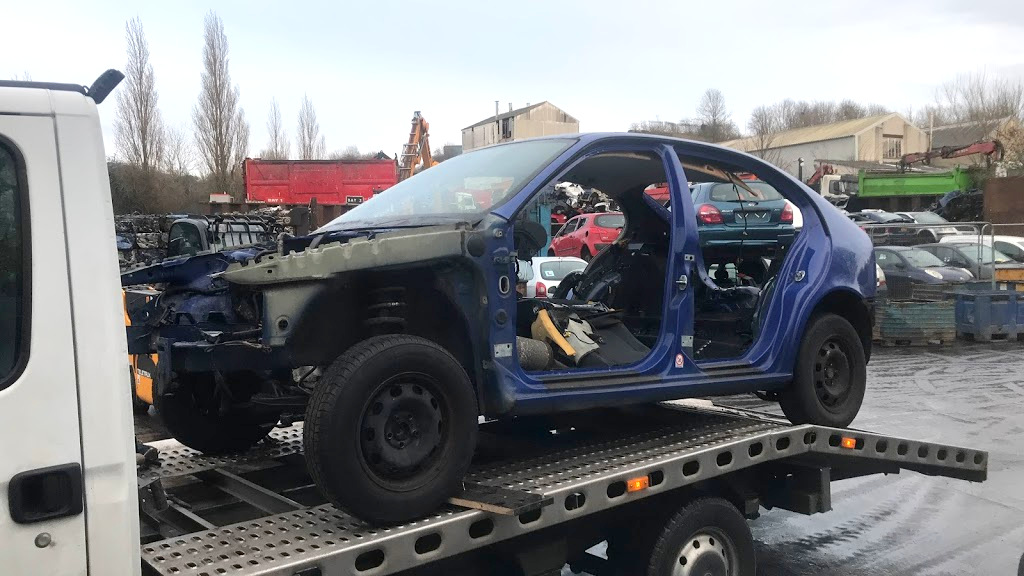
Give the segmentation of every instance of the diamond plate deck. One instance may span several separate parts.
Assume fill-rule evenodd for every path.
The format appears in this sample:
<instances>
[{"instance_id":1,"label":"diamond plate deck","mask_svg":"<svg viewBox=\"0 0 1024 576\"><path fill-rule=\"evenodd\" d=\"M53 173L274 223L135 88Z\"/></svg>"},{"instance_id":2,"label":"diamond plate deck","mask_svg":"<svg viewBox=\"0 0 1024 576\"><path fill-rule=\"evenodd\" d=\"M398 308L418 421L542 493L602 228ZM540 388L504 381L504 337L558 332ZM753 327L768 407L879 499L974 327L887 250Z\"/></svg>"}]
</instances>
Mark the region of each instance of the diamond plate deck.
<instances>
[{"instance_id":1,"label":"diamond plate deck","mask_svg":"<svg viewBox=\"0 0 1024 576\"><path fill-rule=\"evenodd\" d=\"M811 426L794 426L772 419L730 410L673 407L623 423L530 439L493 457L481 456L468 475L467 481L532 492L554 500L550 506L519 516L503 516L448 506L423 519L391 527L371 526L326 504L143 545L142 556L147 574L211 576L232 575L289 575L314 566L324 574L390 574L741 469L791 457L818 458L832 466L883 462L928 473L982 480L987 468L987 453L898 439L863 432ZM660 479L647 490L626 493L625 479L645 474ZM858 448L841 448L839 435L855 437Z\"/></svg>"}]
</instances>

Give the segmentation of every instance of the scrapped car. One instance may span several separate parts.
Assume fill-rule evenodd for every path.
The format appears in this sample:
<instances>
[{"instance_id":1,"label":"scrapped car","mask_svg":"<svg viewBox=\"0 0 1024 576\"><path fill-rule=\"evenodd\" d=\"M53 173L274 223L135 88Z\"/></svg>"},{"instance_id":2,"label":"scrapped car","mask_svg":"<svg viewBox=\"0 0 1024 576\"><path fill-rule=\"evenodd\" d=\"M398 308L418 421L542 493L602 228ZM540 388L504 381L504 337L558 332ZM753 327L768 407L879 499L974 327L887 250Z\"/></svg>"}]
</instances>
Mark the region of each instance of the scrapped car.
<instances>
[{"instance_id":1,"label":"scrapped car","mask_svg":"<svg viewBox=\"0 0 1024 576\"><path fill-rule=\"evenodd\" d=\"M869 238L825 200L784 172L751 155L714 145L639 134L588 134L527 140L487 147L454 157L390 188L307 236L280 239L276 247L249 247L168 261L124 273L122 284L158 284L163 291L130 319L129 352L159 354L154 403L169 431L186 446L212 453L243 449L261 440L275 424L304 420L304 453L314 482L330 502L371 522L400 522L426 514L460 490L475 449L478 418L511 419L719 394L756 393L778 400L789 420L841 427L852 423L862 403L871 346L872 302L876 287L876 268ZM798 234L780 236L759 285L720 287L709 274L687 182L729 183L753 195L737 174L753 173L802 211L805 225ZM557 290L567 298L529 298L516 293L517 265L546 251L553 188L564 181L599 190L621 206L622 228L585 268L563 279ZM648 185L669 182L671 211L644 192Z\"/></svg>"},{"instance_id":2,"label":"scrapped car","mask_svg":"<svg viewBox=\"0 0 1024 576\"><path fill-rule=\"evenodd\" d=\"M733 182L712 182L698 183L691 188L691 199L696 208L698 225L701 229L702 246L738 245L740 241L749 246L767 245L776 246L779 235L794 233L794 206L771 185L760 181L745 181L745 187Z\"/></svg>"},{"instance_id":3,"label":"scrapped car","mask_svg":"<svg viewBox=\"0 0 1024 576\"><path fill-rule=\"evenodd\" d=\"M977 243L992 247L1019 263L1024 263L1024 237L1019 236L999 235L992 235L968 233L954 236L945 236L938 242L943 243Z\"/></svg>"},{"instance_id":4,"label":"scrapped car","mask_svg":"<svg viewBox=\"0 0 1024 576\"><path fill-rule=\"evenodd\" d=\"M577 215L566 222L552 238L548 252L548 256L577 257L588 262L595 255L617 239L625 223L624 214L613 212L608 213L591 213Z\"/></svg>"},{"instance_id":5,"label":"scrapped car","mask_svg":"<svg viewBox=\"0 0 1024 576\"><path fill-rule=\"evenodd\" d=\"M588 263L580 258L564 257L533 257L530 261L519 260L517 284L523 284L523 296L530 297L545 298L554 293L560 281L573 272L583 271Z\"/></svg>"},{"instance_id":6,"label":"scrapped car","mask_svg":"<svg viewBox=\"0 0 1024 576\"><path fill-rule=\"evenodd\" d=\"M867 233L875 245L913 245L922 243L922 239L918 234L917 230L913 228L914 222L911 218L880 210L866 210L858 212L850 213L846 216Z\"/></svg>"},{"instance_id":7,"label":"scrapped car","mask_svg":"<svg viewBox=\"0 0 1024 576\"><path fill-rule=\"evenodd\" d=\"M932 290L963 283L975 279L968 269L949 266L930 252L914 247L891 246L875 248L876 262L885 273L888 297L894 299L905 299L914 297L916 288L926 286Z\"/></svg>"},{"instance_id":8,"label":"scrapped car","mask_svg":"<svg viewBox=\"0 0 1024 576\"><path fill-rule=\"evenodd\" d=\"M974 236L967 236L965 242L951 242L923 245L917 247L938 257L945 265L968 270L977 280L1017 280L1024 279L1024 266L992 246L970 241Z\"/></svg>"},{"instance_id":9,"label":"scrapped car","mask_svg":"<svg viewBox=\"0 0 1024 576\"><path fill-rule=\"evenodd\" d=\"M917 231L921 243L931 243L940 242L942 238L956 236L962 233L956 226L952 225L943 217L933 212L927 211L920 211L916 212L894 212L895 215L910 219L912 222L921 226Z\"/></svg>"}]
</instances>

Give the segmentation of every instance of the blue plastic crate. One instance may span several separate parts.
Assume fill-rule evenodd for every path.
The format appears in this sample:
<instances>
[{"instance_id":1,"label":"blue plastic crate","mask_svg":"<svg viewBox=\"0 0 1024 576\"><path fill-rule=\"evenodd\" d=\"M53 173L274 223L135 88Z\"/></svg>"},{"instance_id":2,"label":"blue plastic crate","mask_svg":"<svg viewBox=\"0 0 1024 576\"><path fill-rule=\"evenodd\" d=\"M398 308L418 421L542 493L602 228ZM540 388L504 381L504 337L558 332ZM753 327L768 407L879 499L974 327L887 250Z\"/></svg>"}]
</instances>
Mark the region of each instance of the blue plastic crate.
<instances>
[{"instance_id":1,"label":"blue plastic crate","mask_svg":"<svg viewBox=\"0 0 1024 576\"><path fill-rule=\"evenodd\" d=\"M971 336L976 340L987 341L997 338L1016 339L1019 325L1024 330L1024 299L1018 298L1017 290L981 290L979 286L973 286L969 291L957 292L955 302L955 312L956 330L958 337Z\"/></svg>"}]
</instances>

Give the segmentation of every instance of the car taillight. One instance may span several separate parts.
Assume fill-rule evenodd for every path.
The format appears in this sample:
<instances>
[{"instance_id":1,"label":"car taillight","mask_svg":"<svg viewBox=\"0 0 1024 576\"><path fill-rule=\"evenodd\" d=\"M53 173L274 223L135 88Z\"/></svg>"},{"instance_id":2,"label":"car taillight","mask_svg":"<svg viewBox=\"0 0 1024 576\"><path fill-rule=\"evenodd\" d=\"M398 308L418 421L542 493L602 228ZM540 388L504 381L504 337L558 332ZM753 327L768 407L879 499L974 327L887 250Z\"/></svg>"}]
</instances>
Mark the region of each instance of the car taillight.
<instances>
[{"instance_id":1,"label":"car taillight","mask_svg":"<svg viewBox=\"0 0 1024 576\"><path fill-rule=\"evenodd\" d=\"M544 283L540 282L536 282L536 292L535 296L538 298L547 298L547 289Z\"/></svg>"},{"instance_id":2,"label":"car taillight","mask_svg":"<svg viewBox=\"0 0 1024 576\"><path fill-rule=\"evenodd\" d=\"M792 223L794 219L793 205L787 201L785 204L781 214L780 221L783 223Z\"/></svg>"},{"instance_id":3,"label":"car taillight","mask_svg":"<svg viewBox=\"0 0 1024 576\"><path fill-rule=\"evenodd\" d=\"M705 224L720 224L724 222L720 211L715 206L708 204L703 204L698 209L698 222Z\"/></svg>"}]
</instances>

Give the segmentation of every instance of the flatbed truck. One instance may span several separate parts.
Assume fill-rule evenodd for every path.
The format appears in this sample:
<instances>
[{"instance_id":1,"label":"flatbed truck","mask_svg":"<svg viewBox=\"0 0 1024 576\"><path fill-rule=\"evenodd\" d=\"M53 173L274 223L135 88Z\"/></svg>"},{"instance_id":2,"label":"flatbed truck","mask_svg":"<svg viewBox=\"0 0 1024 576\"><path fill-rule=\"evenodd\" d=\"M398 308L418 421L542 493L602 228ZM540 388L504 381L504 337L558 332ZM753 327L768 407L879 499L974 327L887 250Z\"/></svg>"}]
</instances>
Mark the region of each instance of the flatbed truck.
<instances>
[{"instance_id":1,"label":"flatbed truck","mask_svg":"<svg viewBox=\"0 0 1024 576\"><path fill-rule=\"evenodd\" d=\"M581 413L551 421L541 417L482 423L477 453L459 494L429 516L399 525L371 525L333 508L317 493L302 461L302 424L282 425L254 448L233 456L205 456L170 439L153 443L159 457L137 463L112 211L97 107L121 78L111 70L90 86L0 81L0 347L0 565L4 574L103 575L158 574L208 576L386 574L557 574L565 566L592 574L754 574L754 549L746 520L771 507L812 514L830 510L830 483L847 478L905 470L978 482L987 478L987 452L855 430L791 424L767 414L723 408L701 400ZM607 558L587 552L599 542L608 542Z\"/></svg>"}]
</instances>

